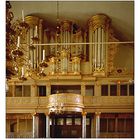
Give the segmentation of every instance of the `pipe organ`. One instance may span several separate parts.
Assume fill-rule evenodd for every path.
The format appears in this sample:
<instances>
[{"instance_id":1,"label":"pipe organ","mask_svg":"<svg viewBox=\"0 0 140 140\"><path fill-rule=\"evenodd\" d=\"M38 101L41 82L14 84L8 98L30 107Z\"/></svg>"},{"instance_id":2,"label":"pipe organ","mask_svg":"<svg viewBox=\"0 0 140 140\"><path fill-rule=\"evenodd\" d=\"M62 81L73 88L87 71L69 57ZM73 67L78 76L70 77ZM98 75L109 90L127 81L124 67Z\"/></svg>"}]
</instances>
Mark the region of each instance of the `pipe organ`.
<instances>
[{"instance_id":1,"label":"pipe organ","mask_svg":"<svg viewBox=\"0 0 140 140\"><path fill-rule=\"evenodd\" d=\"M49 28L44 26L45 25L43 20L38 17L32 16L27 16L25 19L27 23L28 25L29 23L29 29L27 33L27 43L29 47L26 47L26 55L27 55L30 62L31 66L32 69L36 69L40 66L39 65L42 60L44 61L46 60L49 65L49 74L54 75L57 73L64 75L67 74L74 74L78 75L82 73L81 68L81 63L88 63L89 65L89 74L93 74L93 76L105 76L107 72L108 60L107 55L108 57L108 51L109 51L107 42L109 41L109 37L110 23L111 21L109 17L103 14L99 14L90 18L87 23L87 27L83 30L76 24L71 21L67 20L60 22L56 29ZM88 50L89 54L88 59L86 59L87 52ZM43 56L43 50L45 50L44 53L45 56ZM36 45L39 44L43 44L44 42L44 45ZM35 45L32 44L37 44Z\"/></svg>"},{"instance_id":2,"label":"pipe organ","mask_svg":"<svg viewBox=\"0 0 140 140\"><path fill-rule=\"evenodd\" d=\"M82 43L83 42L83 38L82 31L80 30L76 32L73 36L74 39L74 43ZM73 54L78 55L82 55L83 54L83 50L84 48L82 44L77 44L79 45L75 45L75 49Z\"/></svg>"},{"instance_id":3,"label":"pipe organ","mask_svg":"<svg viewBox=\"0 0 140 140\"><path fill-rule=\"evenodd\" d=\"M106 43L104 43L109 41L108 34L110 22L110 20L106 15L100 14L98 15L96 15L91 18L88 23L89 29L89 42L91 42L90 46L89 44L90 54L90 70L93 71L93 75L97 76L98 75L105 75L105 73L107 62L107 51L108 47Z\"/></svg>"},{"instance_id":4,"label":"pipe organ","mask_svg":"<svg viewBox=\"0 0 140 140\"><path fill-rule=\"evenodd\" d=\"M65 50L69 50L69 51L73 48L68 44L67 43L71 43L72 41L72 36L73 38L72 34L73 36L72 27L73 26L71 21L65 20L66 21L62 21L60 24L60 43L66 43L64 45L61 45L61 51L67 49Z\"/></svg>"},{"instance_id":5,"label":"pipe organ","mask_svg":"<svg viewBox=\"0 0 140 140\"><path fill-rule=\"evenodd\" d=\"M43 23L42 25L43 20L35 16L27 16L25 19L27 24L29 25L29 29L27 33L27 43L28 45L27 50L27 54L28 58L31 63L31 68L36 69L39 65L39 64L43 58L43 51L42 46L34 46L31 44L35 44L42 43L43 41L43 37L42 39L43 33L43 25L42 27Z\"/></svg>"}]
</instances>

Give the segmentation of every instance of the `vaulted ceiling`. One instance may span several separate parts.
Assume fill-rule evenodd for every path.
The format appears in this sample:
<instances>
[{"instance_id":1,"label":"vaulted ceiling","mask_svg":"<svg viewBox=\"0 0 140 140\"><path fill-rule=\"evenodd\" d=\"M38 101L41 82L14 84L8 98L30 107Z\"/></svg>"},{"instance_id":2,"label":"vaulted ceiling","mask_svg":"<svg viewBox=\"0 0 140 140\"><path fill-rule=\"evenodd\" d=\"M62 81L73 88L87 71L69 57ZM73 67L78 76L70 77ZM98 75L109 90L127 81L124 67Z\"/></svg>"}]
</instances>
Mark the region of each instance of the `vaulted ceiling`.
<instances>
[{"instance_id":1,"label":"vaulted ceiling","mask_svg":"<svg viewBox=\"0 0 140 140\"><path fill-rule=\"evenodd\" d=\"M103 13L109 16L112 20L112 26L113 26L116 33L119 38L124 41L133 41L134 39L134 2L132 1L59 1L58 4L58 11L57 9L57 2L55 1L11 1L12 9L12 11L14 14L15 19L20 18L21 18L21 12L23 8L25 15L35 15L45 19L48 23L54 26L56 25L57 13L58 12L59 12L60 21L61 20L66 19L71 20L75 22L81 26L83 28L85 28L88 20L91 17L99 13Z\"/></svg>"}]
</instances>

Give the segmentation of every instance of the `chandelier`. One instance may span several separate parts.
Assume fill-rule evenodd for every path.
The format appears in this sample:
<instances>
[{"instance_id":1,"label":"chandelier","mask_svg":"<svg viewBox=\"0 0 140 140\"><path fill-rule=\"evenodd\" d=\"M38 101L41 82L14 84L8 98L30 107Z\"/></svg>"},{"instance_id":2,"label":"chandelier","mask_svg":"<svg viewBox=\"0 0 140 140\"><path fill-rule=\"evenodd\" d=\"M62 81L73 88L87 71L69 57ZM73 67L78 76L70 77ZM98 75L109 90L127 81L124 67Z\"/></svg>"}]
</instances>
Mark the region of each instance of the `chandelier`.
<instances>
[{"instance_id":1,"label":"chandelier","mask_svg":"<svg viewBox=\"0 0 140 140\"><path fill-rule=\"evenodd\" d=\"M57 103L53 105L49 108L49 113L52 114L63 114L64 112L64 108L63 103Z\"/></svg>"}]
</instances>

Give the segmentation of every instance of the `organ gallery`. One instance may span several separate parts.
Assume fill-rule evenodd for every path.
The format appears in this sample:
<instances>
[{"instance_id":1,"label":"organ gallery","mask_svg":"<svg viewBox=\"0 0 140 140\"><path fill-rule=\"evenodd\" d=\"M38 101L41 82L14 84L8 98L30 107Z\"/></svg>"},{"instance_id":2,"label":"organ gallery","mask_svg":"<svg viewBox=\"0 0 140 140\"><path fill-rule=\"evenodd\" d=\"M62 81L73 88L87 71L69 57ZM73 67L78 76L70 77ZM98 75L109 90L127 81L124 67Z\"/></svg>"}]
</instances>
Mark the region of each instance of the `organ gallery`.
<instances>
[{"instance_id":1,"label":"organ gallery","mask_svg":"<svg viewBox=\"0 0 140 140\"><path fill-rule=\"evenodd\" d=\"M123 40L119 35L112 24L115 20L112 15L112 19L108 14L102 12L91 15L85 22L85 26L81 26L80 22L74 20L70 18L66 19L61 19L60 10L68 2L44 2L44 5L55 4L56 6L56 15L55 24L35 12L33 13L25 14L28 9L21 9L17 6L20 6L20 2L6 2L6 81L7 85L6 96L6 137L9 138L134 138L134 59L134 44L133 40ZM15 19L13 9L20 9L21 15L16 21ZM35 5L35 2L30 2L29 5L32 4L33 9ZM28 4L28 2L24 2L23 4ZM130 3L130 7L134 4L132 3ZM75 2L69 4L76 4Z\"/></svg>"}]
</instances>

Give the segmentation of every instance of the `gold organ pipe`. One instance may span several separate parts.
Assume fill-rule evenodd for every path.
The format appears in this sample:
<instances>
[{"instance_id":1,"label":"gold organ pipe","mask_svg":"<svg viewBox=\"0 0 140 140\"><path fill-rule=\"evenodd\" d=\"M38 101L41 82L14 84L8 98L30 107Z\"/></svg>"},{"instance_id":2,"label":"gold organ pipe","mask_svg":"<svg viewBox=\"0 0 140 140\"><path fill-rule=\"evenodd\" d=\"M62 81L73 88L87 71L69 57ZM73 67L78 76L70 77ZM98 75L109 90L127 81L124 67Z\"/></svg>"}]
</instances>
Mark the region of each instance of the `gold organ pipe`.
<instances>
[{"instance_id":1,"label":"gold organ pipe","mask_svg":"<svg viewBox=\"0 0 140 140\"><path fill-rule=\"evenodd\" d=\"M104 55L105 51L104 53L104 47L105 47L103 43L104 41L104 29L102 27L101 31L102 35L102 42L101 46L102 44L101 49L101 67L105 66L104 65L104 61L103 63L104 59Z\"/></svg>"}]
</instances>

